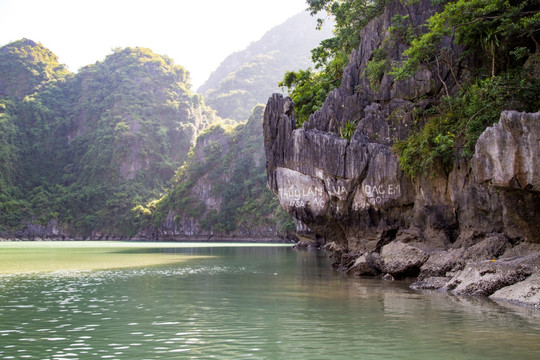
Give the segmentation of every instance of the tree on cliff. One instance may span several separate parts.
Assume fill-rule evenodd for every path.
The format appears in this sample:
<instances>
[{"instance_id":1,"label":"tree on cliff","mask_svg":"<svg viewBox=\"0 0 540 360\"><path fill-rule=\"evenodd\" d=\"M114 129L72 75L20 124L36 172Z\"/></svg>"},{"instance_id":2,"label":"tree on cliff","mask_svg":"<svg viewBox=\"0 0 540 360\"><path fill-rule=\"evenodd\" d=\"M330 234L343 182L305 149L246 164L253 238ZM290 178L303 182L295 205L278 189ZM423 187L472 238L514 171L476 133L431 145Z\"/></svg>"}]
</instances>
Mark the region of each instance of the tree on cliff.
<instances>
[{"instance_id":1,"label":"tree on cliff","mask_svg":"<svg viewBox=\"0 0 540 360\"><path fill-rule=\"evenodd\" d=\"M313 15L323 11L336 17L335 37L324 42L312 52L316 70L310 69L287 73L280 85L288 88L295 105L295 114L300 124L321 107L329 92L339 86L348 55L358 47L362 28L375 17L383 12L386 4L392 3L403 7L403 14L393 16L387 32L378 35L384 38L380 46L373 51L362 75L368 79L372 91L378 92L378 83L384 74L392 76L394 81L406 80L419 70L428 69L442 84L442 90L429 100L429 110L424 106L419 107L417 123L424 125L413 131L407 139L397 142L396 147L402 168L411 176L420 172L427 174L435 167L449 171L456 156L470 156L479 135L488 126L497 121L502 110L537 111L539 107L540 82L538 74L540 53L539 38L540 27L539 2L534 0L509 1L505 0L442 0L426 1L426 5L438 10L425 24L413 24L406 11L408 3L417 3L417 0L372 1L356 0L308 0ZM392 49L408 47L398 58L389 58ZM443 80L445 70L450 72L451 80Z\"/></svg>"},{"instance_id":2,"label":"tree on cliff","mask_svg":"<svg viewBox=\"0 0 540 360\"><path fill-rule=\"evenodd\" d=\"M318 20L318 26L321 27L327 16L335 19L334 37L321 41L320 45L312 50L312 60L315 65L315 70L310 68L305 70L293 71L288 71L279 85L288 88L295 105L295 114L299 123L302 123L308 119L309 115L320 108L329 92L339 86L343 72L348 63L349 54L358 47L360 40L360 32L367 23L382 12L388 0L307 0L308 8L312 15L322 15Z\"/></svg>"},{"instance_id":3,"label":"tree on cliff","mask_svg":"<svg viewBox=\"0 0 540 360\"><path fill-rule=\"evenodd\" d=\"M444 68L449 70L456 86L454 92L443 80L444 90L441 103L433 109L431 115L425 117L426 124L421 130L403 141L397 142L396 146L402 168L411 176L420 173L427 173L435 166L440 166L450 172L455 157L468 157L473 154L476 141L485 128L498 121L501 111L510 109L534 112L540 108L540 83L538 70L540 61L540 45L538 41L540 29L540 2L532 0L511 1L497 0L459 0L447 2L443 10L430 18L427 23L427 31L412 40L409 47L403 54L405 60L400 64L395 64L391 74L398 80L407 79L423 68L428 68L433 74L440 74ZM462 51L450 51L450 47L441 45L449 40L460 47Z\"/></svg>"}]
</instances>

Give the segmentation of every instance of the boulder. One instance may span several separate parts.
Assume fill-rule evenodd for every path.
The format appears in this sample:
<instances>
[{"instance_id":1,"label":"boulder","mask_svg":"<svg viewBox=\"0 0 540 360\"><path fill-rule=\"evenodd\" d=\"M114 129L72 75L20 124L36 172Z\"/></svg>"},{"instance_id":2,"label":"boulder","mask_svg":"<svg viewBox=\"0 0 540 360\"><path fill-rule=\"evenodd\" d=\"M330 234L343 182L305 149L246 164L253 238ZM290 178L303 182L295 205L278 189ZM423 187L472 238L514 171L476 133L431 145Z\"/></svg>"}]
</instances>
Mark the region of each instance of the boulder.
<instances>
[{"instance_id":1,"label":"boulder","mask_svg":"<svg viewBox=\"0 0 540 360\"><path fill-rule=\"evenodd\" d=\"M511 244L508 238L502 234L494 234L489 236L484 240L466 249L463 253L462 257L466 260L473 260L477 261L482 260L490 260L497 259L504 254L507 249L511 247Z\"/></svg>"},{"instance_id":2,"label":"boulder","mask_svg":"<svg viewBox=\"0 0 540 360\"><path fill-rule=\"evenodd\" d=\"M498 260L496 261L490 260L473 263L469 263L465 268L454 275L445 286L444 289L451 291L455 294L464 295L489 296L498 290L524 280L532 274L540 259L540 255L536 254L523 258Z\"/></svg>"},{"instance_id":3,"label":"boulder","mask_svg":"<svg viewBox=\"0 0 540 360\"><path fill-rule=\"evenodd\" d=\"M449 272L463 269L465 263L463 260L463 249L454 249L446 251L438 251L430 254L428 260L421 266L420 271L419 278L423 279L431 277L439 277L444 276Z\"/></svg>"},{"instance_id":4,"label":"boulder","mask_svg":"<svg viewBox=\"0 0 540 360\"><path fill-rule=\"evenodd\" d=\"M508 301L531 306L540 307L540 272L532 275L524 280L498 290L490 296L490 299L500 301Z\"/></svg>"},{"instance_id":5,"label":"boulder","mask_svg":"<svg viewBox=\"0 0 540 360\"><path fill-rule=\"evenodd\" d=\"M374 263L373 258L370 253L364 253L356 259L354 263L347 269L347 273L358 276L368 276L377 275L380 271Z\"/></svg>"},{"instance_id":6,"label":"boulder","mask_svg":"<svg viewBox=\"0 0 540 360\"><path fill-rule=\"evenodd\" d=\"M417 276L420 270L420 267L428 260L429 255L422 250L400 242L393 242L382 247L380 255L382 262L382 271L391 275L396 278Z\"/></svg>"}]
</instances>

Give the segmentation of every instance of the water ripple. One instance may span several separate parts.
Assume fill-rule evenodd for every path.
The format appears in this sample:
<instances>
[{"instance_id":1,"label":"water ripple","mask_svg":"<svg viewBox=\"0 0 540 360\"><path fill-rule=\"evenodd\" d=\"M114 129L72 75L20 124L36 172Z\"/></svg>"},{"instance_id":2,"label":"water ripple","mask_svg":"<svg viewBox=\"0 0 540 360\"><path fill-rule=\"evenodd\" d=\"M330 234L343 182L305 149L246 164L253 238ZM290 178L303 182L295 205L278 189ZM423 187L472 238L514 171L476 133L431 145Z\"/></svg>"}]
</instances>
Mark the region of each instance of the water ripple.
<instances>
[{"instance_id":1,"label":"water ripple","mask_svg":"<svg viewBox=\"0 0 540 360\"><path fill-rule=\"evenodd\" d=\"M349 279L330 271L329 262L314 255L298 254L283 249L279 251L239 252L250 256L226 256L202 260L197 263L144 268L85 272L0 276L0 359L71 359L90 358L113 359L163 358L222 359L352 359L361 354L362 359L400 358L407 359L458 359L463 348L467 348L471 358L496 360L511 357L520 348L519 359L540 358L540 347L537 341L540 329L535 322L500 309L490 303L465 305L446 295L424 295L409 291L405 284ZM493 315L485 316L487 309Z\"/></svg>"}]
</instances>

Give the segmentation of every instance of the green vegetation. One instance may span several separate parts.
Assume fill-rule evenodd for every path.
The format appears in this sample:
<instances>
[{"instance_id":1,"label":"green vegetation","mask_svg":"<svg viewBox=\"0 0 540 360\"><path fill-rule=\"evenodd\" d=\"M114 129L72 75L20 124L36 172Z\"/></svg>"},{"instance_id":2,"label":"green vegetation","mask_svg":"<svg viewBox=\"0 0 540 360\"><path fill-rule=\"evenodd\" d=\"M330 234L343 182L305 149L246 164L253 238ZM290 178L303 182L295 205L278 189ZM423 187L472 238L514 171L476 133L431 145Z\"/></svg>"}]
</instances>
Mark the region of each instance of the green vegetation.
<instances>
[{"instance_id":1,"label":"green vegetation","mask_svg":"<svg viewBox=\"0 0 540 360\"><path fill-rule=\"evenodd\" d=\"M364 74L367 78L369 82L371 89L375 91L380 91L380 82L382 77L386 71L388 67L389 63L386 52L385 48L377 48L373 53L371 58L366 65L365 73Z\"/></svg>"},{"instance_id":2,"label":"green vegetation","mask_svg":"<svg viewBox=\"0 0 540 360\"><path fill-rule=\"evenodd\" d=\"M151 202L145 207L138 207L134 210L143 221L151 222L155 227L160 227L170 214L175 214L174 221L178 226L183 219L191 219L197 222L202 230L211 231L216 235L228 235L234 232L257 234L261 228L274 228L283 233L294 230L292 218L284 212L272 193L267 189L262 129L264 106L257 105L247 123L233 127L217 124L208 129L200 135L186 162L177 172L173 180L171 188L163 198L156 202ZM207 193L202 189L210 189Z\"/></svg>"},{"instance_id":3,"label":"green vegetation","mask_svg":"<svg viewBox=\"0 0 540 360\"><path fill-rule=\"evenodd\" d=\"M496 76L477 80L452 97L444 97L439 105L423 113L419 112L417 122L426 124L405 140L396 142L395 148L400 157L400 166L410 177L419 174L425 176L438 169L442 169L447 173L452 169L454 158L459 157L470 158L474 153L474 147L479 136L487 127L498 121L502 110L509 109L533 112L540 110L540 100L537 96L540 92L540 80L531 70L523 69L516 69Z\"/></svg>"},{"instance_id":4,"label":"green vegetation","mask_svg":"<svg viewBox=\"0 0 540 360\"><path fill-rule=\"evenodd\" d=\"M437 168L449 173L456 157L469 157L473 154L476 141L485 128L498 121L502 110L509 109L534 112L540 110L540 82L538 70L540 47L535 35L540 29L540 7L536 1L466 0L448 2L442 11L429 19L427 32L411 41L411 47L403 53L407 57L403 63L395 66L392 74L398 79L404 79L411 76L422 67L427 67L434 73L438 73L441 66L449 68L459 89L457 94L450 93L448 84L444 83L445 95L439 105L418 116L419 123L426 124L406 140L397 142L395 148L400 157L400 163L404 171L411 176L418 174L426 175ZM468 67L469 76L457 78L457 63L466 58L474 59L473 66ZM463 47L463 53L439 46L444 37L455 36L455 43Z\"/></svg>"},{"instance_id":5,"label":"green vegetation","mask_svg":"<svg viewBox=\"0 0 540 360\"><path fill-rule=\"evenodd\" d=\"M41 44L27 39L23 39L2 47L0 53L0 87L0 97L13 97L20 100L25 96L34 92L43 84L53 80L61 79L67 76L68 72L66 68L58 62L57 56Z\"/></svg>"},{"instance_id":6,"label":"green vegetation","mask_svg":"<svg viewBox=\"0 0 540 360\"><path fill-rule=\"evenodd\" d=\"M140 229L163 228L170 214L178 224L185 218L192 218L204 230L210 230L215 234L230 234L237 231L255 235L262 229L279 229L284 233L295 228L290 217L285 213L267 187L262 132L263 106L256 106L248 122L238 126L232 121L219 121L214 111L206 106L201 96L190 91L189 73L170 59L143 48L116 49L103 61L84 67L76 74L70 74L58 63L55 55L41 45L28 40L22 40L0 48L0 199L0 233L26 230L28 224L47 226L53 220L69 233L79 236L134 236ZM268 66L268 54L256 57L257 66L244 65L235 73L241 78L251 78L276 70ZM217 200L215 204L204 203L207 196ZM221 93L223 101L231 101L228 93ZM248 89L249 96L263 96ZM201 183L206 183L204 191L200 190Z\"/></svg>"},{"instance_id":7,"label":"green vegetation","mask_svg":"<svg viewBox=\"0 0 540 360\"><path fill-rule=\"evenodd\" d=\"M312 16L322 12L333 17L336 22L334 32L334 37L322 41L319 46L312 50L312 60L315 65L315 69L308 69L296 71L288 71L278 86L287 87L291 97L295 104L295 113L299 126L308 119L310 114L320 109L328 93L339 86L344 70L348 63L349 54L358 48L360 41L360 31L369 21L381 13L388 0L307 0ZM318 21L321 27L324 21L321 17Z\"/></svg>"},{"instance_id":8,"label":"green vegetation","mask_svg":"<svg viewBox=\"0 0 540 360\"><path fill-rule=\"evenodd\" d=\"M26 221L46 225L53 218L76 234L87 236L97 231L125 236L133 235L138 229L131 209L161 195L176 169L182 164L198 133L215 121L215 114L205 106L200 96L190 90L189 76L185 69L173 63L171 59L154 54L149 49L135 48L117 49L103 61L83 68L77 75L68 74L51 53L39 45L26 39L0 48L0 56L10 56L0 63L0 84L6 84L0 99L0 230L23 229ZM26 70L13 71L14 67Z\"/></svg>"},{"instance_id":9,"label":"green vegetation","mask_svg":"<svg viewBox=\"0 0 540 360\"><path fill-rule=\"evenodd\" d=\"M341 137L347 140L351 140L352 136L353 136L356 129L356 124L353 122L350 121L346 123L343 128L340 129L340 137Z\"/></svg>"},{"instance_id":10,"label":"green vegetation","mask_svg":"<svg viewBox=\"0 0 540 360\"><path fill-rule=\"evenodd\" d=\"M471 56L483 64L475 70L482 72L473 74L474 76L489 75L494 76L499 73L523 64L523 59L527 57L529 53L537 42L535 38L540 27L540 18L538 1L532 0L510 1L506 0L459 0L455 1L438 1L447 3L442 11L431 17L427 23L428 31L412 40L410 48L403 53L406 59L402 64L396 66L393 73L398 80L412 76L420 66L434 66L445 63L451 70L460 59ZM447 47L439 46L445 36L455 37L455 43L464 47L465 52L452 51Z\"/></svg>"}]
</instances>

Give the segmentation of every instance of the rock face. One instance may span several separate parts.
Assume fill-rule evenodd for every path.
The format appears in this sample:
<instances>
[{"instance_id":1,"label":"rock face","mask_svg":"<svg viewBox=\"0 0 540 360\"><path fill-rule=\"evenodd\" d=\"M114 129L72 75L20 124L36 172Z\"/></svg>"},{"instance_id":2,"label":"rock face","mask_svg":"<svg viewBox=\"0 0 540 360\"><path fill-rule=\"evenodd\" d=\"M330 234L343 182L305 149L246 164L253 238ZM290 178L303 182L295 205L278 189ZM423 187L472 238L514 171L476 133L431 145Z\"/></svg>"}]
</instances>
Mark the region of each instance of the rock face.
<instances>
[{"instance_id":1,"label":"rock face","mask_svg":"<svg viewBox=\"0 0 540 360\"><path fill-rule=\"evenodd\" d=\"M537 270L515 273L497 268L488 282L483 283L481 273L490 269L476 269L470 262L497 259L518 243L540 243L540 179L539 175L540 113L503 112L499 122L484 132L479 140L472 161L456 160L451 173L411 179L404 175L392 150L392 139L406 137L412 124L413 99L417 107L422 101L418 99L444 92L440 78L450 88L453 83L449 71L433 74L426 70L407 81L395 81L389 76L383 74L378 91L371 89L365 76L365 69L374 49L381 43L394 15L409 14L415 24L421 24L436 11L428 0L405 6L396 1L389 3L383 15L369 23L361 34L362 41L358 50L352 54L340 87L329 94L323 107L300 127L296 126L293 101L276 93L269 99L264 118L264 129L268 184L285 210L308 227L320 243L333 242L336 265L356 274L389 274L395 277L418 275L428 288L443 288L464 294L490 295L499 288L525 279ZM338 137L339 130L350 120L358 125L351 141ZM475 286L466 287L464 278L473 273L479 278ZM398 43L392 58L398 60L403 48Z\"/></svg>"},{"instance_id":2,"label":"rock face","mask_svg":"<svg viewBox=\"0 0 540 360\"><path fill-rule=\"evenodd\" d=\"M288 241L287 236L293 234L294 227L291 217L282 210L273 195L266 187L262 125L264 106L260 105L255 107L247 123L233 127L219 124L208 129L197 138L197 144L192 150L188 159L178 172L167 195L157 202L152 223L159 223L158 227L151 226L138 236L162 240L214 241L218 240L247 241Z\"/></svg>"}]
</instances>

